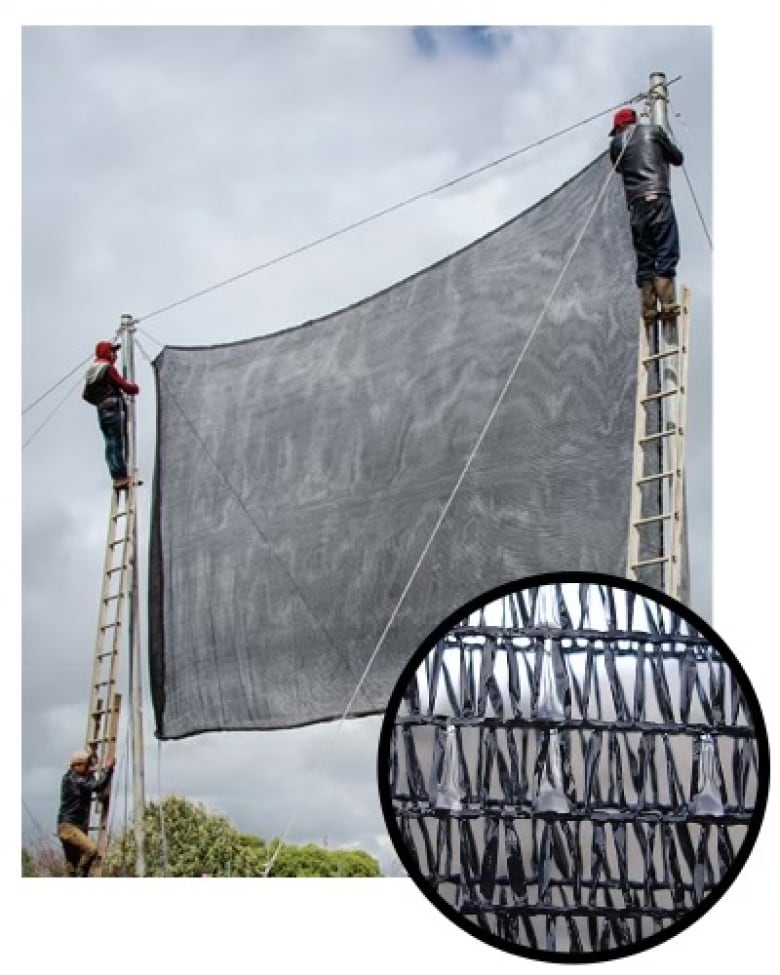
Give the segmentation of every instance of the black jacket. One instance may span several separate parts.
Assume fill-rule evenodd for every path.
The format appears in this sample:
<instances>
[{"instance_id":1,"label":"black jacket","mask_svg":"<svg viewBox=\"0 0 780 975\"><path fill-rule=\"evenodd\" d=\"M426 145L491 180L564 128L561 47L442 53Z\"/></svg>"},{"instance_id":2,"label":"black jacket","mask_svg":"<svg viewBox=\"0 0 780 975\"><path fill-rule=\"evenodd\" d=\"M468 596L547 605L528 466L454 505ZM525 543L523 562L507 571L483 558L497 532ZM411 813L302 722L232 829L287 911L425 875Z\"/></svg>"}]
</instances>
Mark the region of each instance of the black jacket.
<instances>
[{"instance_id":1,"label":"black jacket","mask_svg":"<svg viewBox=\"0 0 780 975\"><path fill-rule=\"evenodd\" d=\"M67 823L75 825L86 831L88 825L91 800L93 793L102 791L110 780L113 770L105 770L97 774L82 775L77 773L72 769L68 769L62 778L60 803L57 824Z\"/></svg>"},{"instance_id":2,"label":"black jacket","mask_svg":"<svg viewBox=\"0 0 780 975\"><path fill-rule=\"evenodd\" d=\"M611 161L623 178L626 201L629 208L635 200L648 194L670 196L669 164L681 165L684 159L683 155L661 126L646 124L623 128L612 138L609 149Z\"/></svg>"}]
</instances>

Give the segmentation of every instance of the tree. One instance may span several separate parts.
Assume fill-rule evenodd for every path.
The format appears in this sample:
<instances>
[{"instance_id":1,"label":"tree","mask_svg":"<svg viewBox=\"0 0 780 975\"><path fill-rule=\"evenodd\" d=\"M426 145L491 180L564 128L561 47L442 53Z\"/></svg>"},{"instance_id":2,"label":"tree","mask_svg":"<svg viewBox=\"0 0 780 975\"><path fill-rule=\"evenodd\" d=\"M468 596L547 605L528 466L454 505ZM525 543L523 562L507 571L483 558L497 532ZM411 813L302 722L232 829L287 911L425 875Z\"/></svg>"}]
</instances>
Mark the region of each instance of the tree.
<instances>
[{"instance_id":1,"label":"tree","mask_svg":"<svg viewBox=\"0 0 780 975\"><path fill-rule=\"evenodd\" d=\"M331 850L311 844L303 846L284 845L277 855L270 873L270 877L381 877L378 861L363 851ZM279 842L274 840L269 846L269 854L273 854Z\"/></svg>"},{"instance_id":2,"label":"tree","mask_svg":"<svg viewBox=\"0 0 780 975\"><path fill-rule=\"evenodd\" d=\"M382 877L378 861L366 852L358 850L335 850L330 852L338 866L337 876L352 877Z\"/></svg>"},{"instance_id":3,"label":"tree","mask_svg":"<svg viewBox=\"0 0 780 975\"><path fill-rule=\"evenodd\" d=\"M164 799L161 804L153 802L147 804L144 817L144 850L145 870L146 876L261 876L266 860L261 849L252 847L224 816L208 812L203 805L194 803L182 797L171 796ZM135 839L132 829L127 829L121 836L111 843L105 859L104 875L133 875L135 859ZM165 850L163 850L163 834L165 839Z\"/></svg>"},{"instance_id":4,"label":"tree","mask_svg":"<svg viewBox=\"0 0 780 975\"><path fill-rule=\"evenodd\" d=\"M277 838L267 843L261 837L241 833L222 815L208 812L204 806L173 795L161 803L147 803L144 819L144 847L146 876L226 876L261 877L280 842ZM284 844L274 860L270 877L381 877L378 861L363 851L330 850L311 844L301 847ZM135 839L131 828L110 843L104 865L103 875L134 875ZM165 839L165 852L163 856L163 834Z\"/></svg>"}]
</instances>

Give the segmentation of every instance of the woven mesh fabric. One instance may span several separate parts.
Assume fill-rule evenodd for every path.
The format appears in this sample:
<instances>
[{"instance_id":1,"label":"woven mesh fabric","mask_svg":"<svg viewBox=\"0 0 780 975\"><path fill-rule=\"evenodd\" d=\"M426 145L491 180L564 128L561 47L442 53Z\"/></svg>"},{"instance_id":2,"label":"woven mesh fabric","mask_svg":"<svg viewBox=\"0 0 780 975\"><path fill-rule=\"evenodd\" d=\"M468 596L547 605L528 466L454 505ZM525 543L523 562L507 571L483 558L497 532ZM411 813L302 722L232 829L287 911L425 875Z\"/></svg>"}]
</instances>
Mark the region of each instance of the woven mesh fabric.
<instances>
[{"instance_id":1,"label":"woven mesh fabric","mask_svg":"<svg viewBox=\"0 0 780 975\"><path fill-rule=\"evenodd\" d=\"M605 585L525 589L466 619L435 645L406 689L392 728L389 750L389 787L394 817L417 877L435 894L477 927L513 944L543 951L589 952L619 949L663 930L701 903L720 882L748 833L758 790L758 755L754 726L742 689L716 649L686 621L659 604Z\"/></svg>"},{"instance_id":2,"label":"woven mesh fabric","mask_svg":"<svg viewBox=\"0 0 780 975\"><path fill-rule=\"evenodd\" d=\"M176 738L205 731L289 727L338 717L346 706L513 366L606 182L607 190L350 712L355 715L382 711L405 663L431 630L457 606L510 579L566 568L624 574L628 529L638 325L633 253L621 184L603 155L552 195L482 239L405 281L324 319L254 340L205 348L166 348L156 360L158 435L150 552L149 637L151 682L158 738Z\"/></svg>"}]
</instances>

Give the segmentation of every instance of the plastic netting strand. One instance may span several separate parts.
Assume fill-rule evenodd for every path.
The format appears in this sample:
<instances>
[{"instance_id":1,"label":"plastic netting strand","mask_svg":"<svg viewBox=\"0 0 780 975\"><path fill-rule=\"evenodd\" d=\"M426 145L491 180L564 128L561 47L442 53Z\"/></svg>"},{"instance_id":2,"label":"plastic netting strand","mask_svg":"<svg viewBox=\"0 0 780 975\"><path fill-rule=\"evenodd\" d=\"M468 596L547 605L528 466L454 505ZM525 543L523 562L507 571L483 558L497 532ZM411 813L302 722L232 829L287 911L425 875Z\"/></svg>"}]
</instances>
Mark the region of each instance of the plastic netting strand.
<instances>
[{"instance_id":1,"label":"plastic netting strand","mask_svg":"<svg viewBox=\"0 0 780 975\"><path fill-rule=\"evenodd\" d=\"M758 761L754 726L742 689L714 646L673 611L635 594L596 585L532 588L508 596L453 628L429 653L406 690L391 735L389 777L395 815L410 858L435 893L481 929L514 944L545 951L592 952L622 947L657 933L697 906L719 885L746 836L758 789Z\"/></svg>"}]
</instances>

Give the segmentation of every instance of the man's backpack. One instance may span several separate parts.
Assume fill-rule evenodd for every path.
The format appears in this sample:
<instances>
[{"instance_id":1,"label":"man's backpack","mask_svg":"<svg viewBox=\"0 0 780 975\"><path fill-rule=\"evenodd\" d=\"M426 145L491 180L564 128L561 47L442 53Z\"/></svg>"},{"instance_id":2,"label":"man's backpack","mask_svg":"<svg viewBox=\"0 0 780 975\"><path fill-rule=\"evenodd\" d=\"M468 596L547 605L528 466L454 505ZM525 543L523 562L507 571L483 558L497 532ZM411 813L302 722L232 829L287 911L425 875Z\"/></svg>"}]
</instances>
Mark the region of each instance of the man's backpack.
<instances>
[{"instance_id":1,"label":"man's backpack","mask_svg":"<svg viewBox=\"0 0 780 975\"><path fill-rule=\"evenodd\" d=\"M86 402L96 406L111 392L113 386L108 377L108 365L105 363L100 363L101 368L96 368L94 364L89 369L86 376L82 397Z\"/></svg>"}]
</instances>

